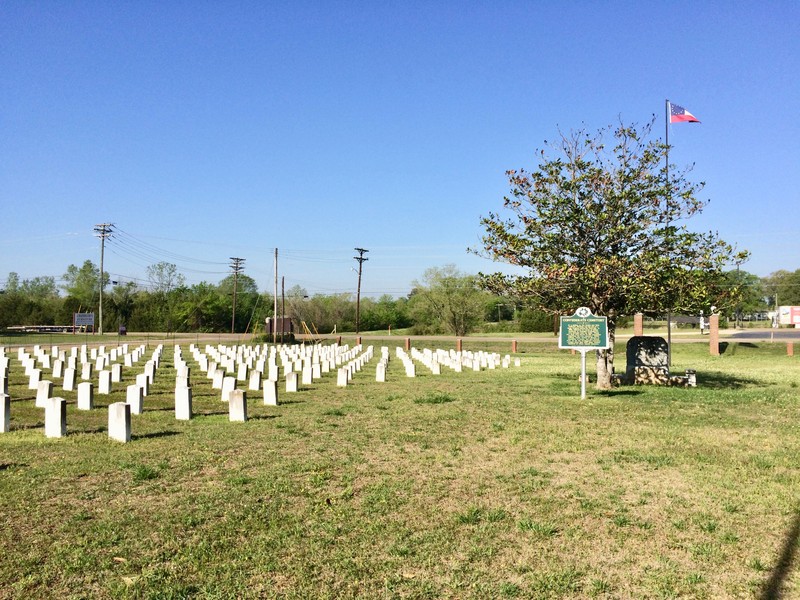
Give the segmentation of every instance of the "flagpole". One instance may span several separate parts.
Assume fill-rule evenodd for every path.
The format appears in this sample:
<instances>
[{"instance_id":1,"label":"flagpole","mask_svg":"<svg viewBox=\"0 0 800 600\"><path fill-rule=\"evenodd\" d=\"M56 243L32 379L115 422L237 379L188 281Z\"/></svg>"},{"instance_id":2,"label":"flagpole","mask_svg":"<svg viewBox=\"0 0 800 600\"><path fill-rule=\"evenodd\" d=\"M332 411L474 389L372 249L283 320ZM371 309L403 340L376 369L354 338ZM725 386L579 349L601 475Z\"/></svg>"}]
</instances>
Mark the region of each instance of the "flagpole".
<instances>
[{"instance_id":1,"label":"flagpole","mask_svg":"<svg viewBox=\"0 0 800 600\"><path fill-rule=\"evenodd\" d=\"M666 98L665 109L665 131L666 149L665 156L666 162L665 166L667 190L667 214L669 219L670 211L671 189L669 186L669 132L670 110L670 102ZM672 366L671 354L672 344L671 319L671 311L672 305L671 298L667 312L667 321L668 367ZM668 229L671 224L671 218L668 222Z\"/></svg>"}]
</instances>

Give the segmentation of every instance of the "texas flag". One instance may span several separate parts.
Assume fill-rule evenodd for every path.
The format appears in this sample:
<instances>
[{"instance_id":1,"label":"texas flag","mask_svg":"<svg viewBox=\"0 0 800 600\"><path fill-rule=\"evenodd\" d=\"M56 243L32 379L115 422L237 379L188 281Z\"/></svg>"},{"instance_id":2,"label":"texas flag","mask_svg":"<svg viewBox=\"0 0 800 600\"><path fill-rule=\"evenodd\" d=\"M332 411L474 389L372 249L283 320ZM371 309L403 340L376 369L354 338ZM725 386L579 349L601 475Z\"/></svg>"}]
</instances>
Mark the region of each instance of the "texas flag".
<instances>
[{"instance_id":1,"label":"texas flag","mask_svg":"<svg viewBox=\"0 0 800 600\"><path fill-rule=\"evenodd\" d=\"M670 103L670 123L683 122L692 122L701 123L697 118L684 108L678 105Z\"/></svg>"}]
</instances>

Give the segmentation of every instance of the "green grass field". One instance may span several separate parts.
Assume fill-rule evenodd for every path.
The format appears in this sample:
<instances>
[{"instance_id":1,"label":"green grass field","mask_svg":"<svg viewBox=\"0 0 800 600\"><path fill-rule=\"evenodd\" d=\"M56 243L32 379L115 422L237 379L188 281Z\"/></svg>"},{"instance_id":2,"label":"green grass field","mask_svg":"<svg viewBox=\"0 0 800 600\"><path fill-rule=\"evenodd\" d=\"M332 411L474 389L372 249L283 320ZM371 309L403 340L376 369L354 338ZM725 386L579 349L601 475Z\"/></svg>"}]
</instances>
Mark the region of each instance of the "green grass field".
<instances>
[{"instance_id":1,"label":"green grass field","mask_svg":"<svg viewBox=\"0 0 800 600\"><path fill-rule=\"evenodd\" d=\"M547 345L524 345L521 368L434 376L419 366L417 379L408 379L394 357L385 384L374 382L375 359L347 388L337 388L335 372L296 394L280 393L281 406L267 407L250 391L248 423L229 423L227 408L193 362L186 342L182 352L192 367L195 418L189 422L174 420L172 350L168 345L144 414L132 416L133 441L127 445L108 440L106 405L124 399L124 389L144 367L124 370L124 381L111 396L95 396L96 410L77 412L74 393L55 391L68 400L68 437L45 439L42 417L13 350L10 383L12 431L0 437L0 598L721 598L800 597L800 573L789 552L796 548L800 503L800 412L799 408L800 358L786 356L785 345L729 345L723 357L709 358L706 344L674 345L674 371L697 368L698 388L624 387L580 400L580 357ZM509 345L465 340L465 348L492 347L505 354ZM624 369L624 346L618 347L618 370Z\"/></svg>"}]
</instances>

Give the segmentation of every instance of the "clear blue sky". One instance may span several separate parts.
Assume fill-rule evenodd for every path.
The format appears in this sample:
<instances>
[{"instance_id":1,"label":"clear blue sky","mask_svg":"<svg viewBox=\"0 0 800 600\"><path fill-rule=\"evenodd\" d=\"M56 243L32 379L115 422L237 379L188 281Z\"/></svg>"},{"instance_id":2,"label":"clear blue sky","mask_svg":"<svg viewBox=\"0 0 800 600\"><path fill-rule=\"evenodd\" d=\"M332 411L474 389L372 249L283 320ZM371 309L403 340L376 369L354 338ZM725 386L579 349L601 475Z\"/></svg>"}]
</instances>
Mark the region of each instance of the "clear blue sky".
<instances>
[{"instance_id":1,"label":"clear blue sky","mask_svg":"<svg viewBox=\"0 0 800 600\"><path fill-rule=\"evenodd\" d=\"M671 126L672 162L695 165L692 178L708 183L702 195L712 202L691 228L718 231L723 238L753 252L744 268L759 275L800 268L798 175L800 171L800 4L796 2L231 2L72 2L7 0L0 5L0 283L13 270L23 278L63 274L70 263L99 262L99 243L92 226L109 221L124 233L108 242L105 267L117 279L145 279L146 266L160 260L176 263L190 283L224 278L230 257L246 258L245 271L265 290L272 290L274 247L280 250L280 274L314 294L355 291L354 246L370 249L364 268L363 294L403 296L428 267L454 263L464 272L494 271L495 264L465 252L481 237L480 216L501 208L508 168L535 168L535 151L561 129L600 128L619 120L641 122L657 115L656 131L663 137L665 98L685 107L703 122Z\"/></svg>"}]
</instances>

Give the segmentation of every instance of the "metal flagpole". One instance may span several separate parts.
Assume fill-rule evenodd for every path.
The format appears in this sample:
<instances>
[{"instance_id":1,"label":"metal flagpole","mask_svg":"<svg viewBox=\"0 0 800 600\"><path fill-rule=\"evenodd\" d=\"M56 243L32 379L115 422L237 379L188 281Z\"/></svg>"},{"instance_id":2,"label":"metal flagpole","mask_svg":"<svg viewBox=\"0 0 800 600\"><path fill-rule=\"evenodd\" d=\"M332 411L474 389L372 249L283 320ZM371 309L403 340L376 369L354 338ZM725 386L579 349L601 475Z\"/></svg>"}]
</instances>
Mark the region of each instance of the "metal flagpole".
<instances>
[{"instance_id":1,"label":"metal flagpole","mask_svg":"<svg viewBox=\"0 0 800 600\"><path fill-rule=\"evenodd\" d=\"M669 133L670 111L670 103L667 98L665 110L666 150L665 154L666 162L665 169L666 173L667 197L667 213L669 217L671 194L671 189L669 186ZM672 343L671 320L671 307L672 302L670 297L669 307L667 311L667 319L668 367L672 367L671 355ZM671 219L667 225L671 226Z\"/></svg>"}]
</instances>

